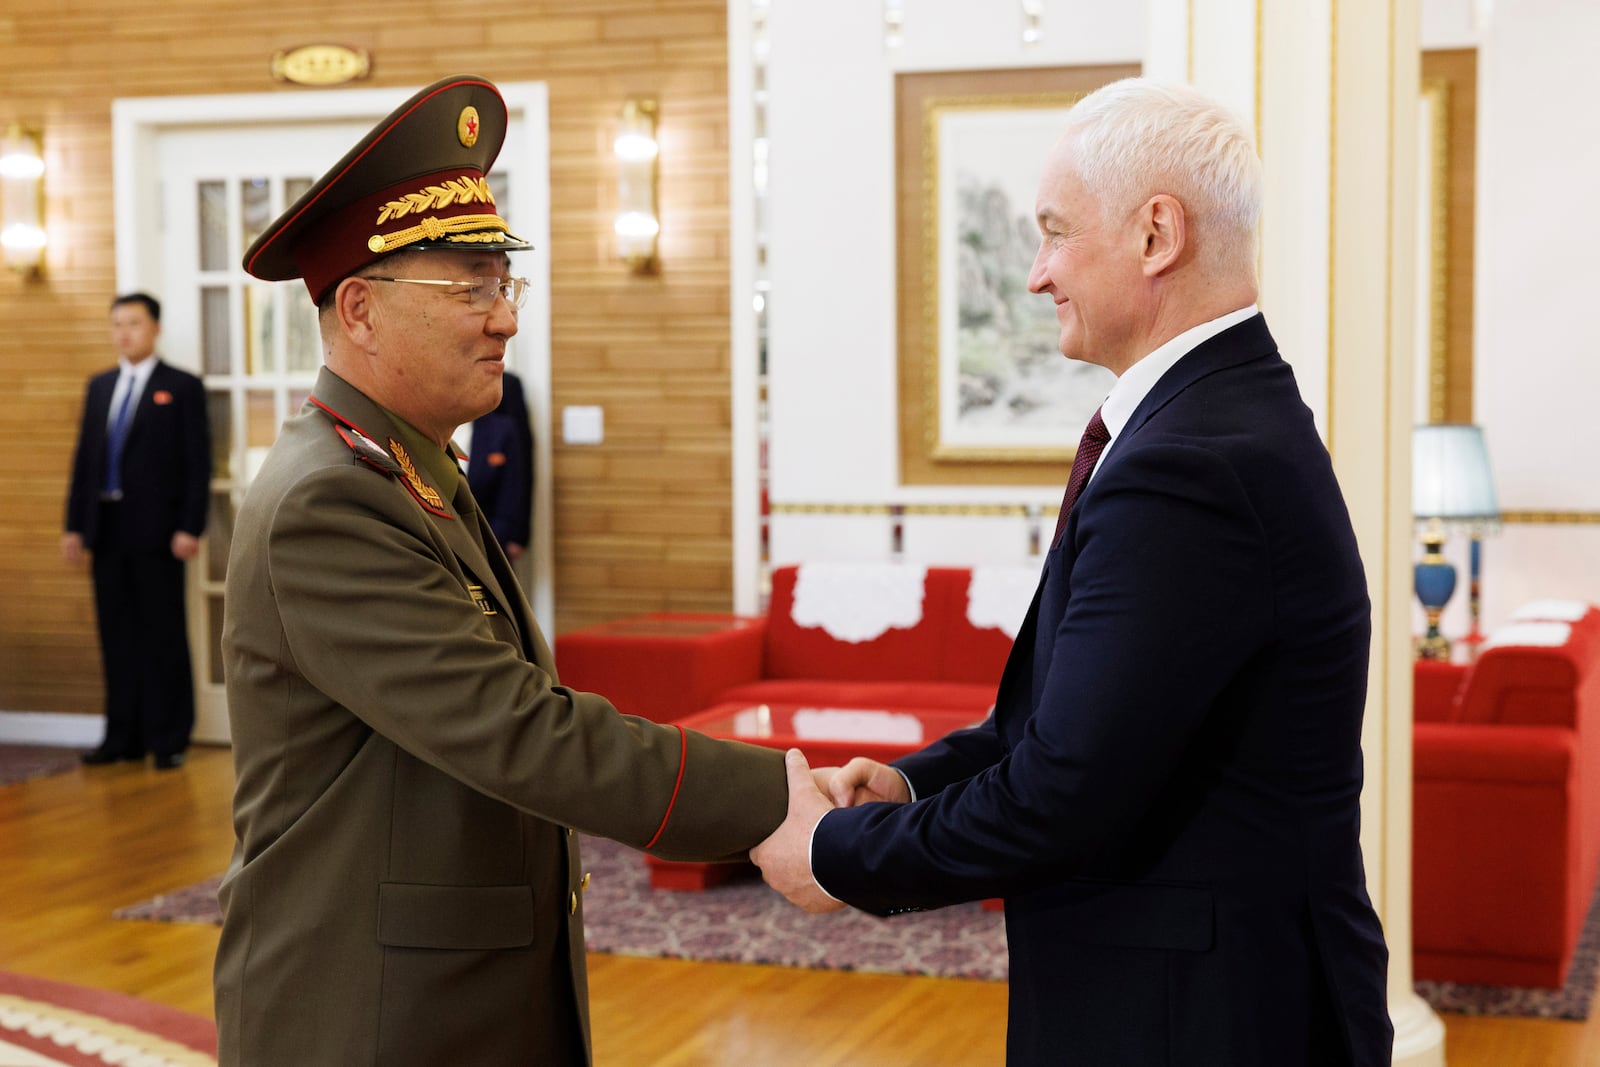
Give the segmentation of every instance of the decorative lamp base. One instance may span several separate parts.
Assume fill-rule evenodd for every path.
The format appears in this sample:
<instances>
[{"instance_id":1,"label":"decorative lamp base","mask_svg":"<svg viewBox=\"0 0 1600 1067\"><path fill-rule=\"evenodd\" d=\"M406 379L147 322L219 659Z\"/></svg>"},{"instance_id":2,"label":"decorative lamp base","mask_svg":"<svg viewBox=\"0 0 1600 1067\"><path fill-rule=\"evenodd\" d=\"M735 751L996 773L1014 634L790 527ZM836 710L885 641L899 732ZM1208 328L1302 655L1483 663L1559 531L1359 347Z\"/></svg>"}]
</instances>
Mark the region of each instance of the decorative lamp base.
<instances>
[{"instance_id":1,"label":"decorative lamp base","mask_svg":"<svg viewBox=\"0 0 1600 1067\"><path fill-rule=\"evenodd\" d=\"M1442 555L1442 534L1435 530L1430 530L1423 535L1424 555L1414 566L1414 590L1426 614L1427 631L1416 643L1416 654L1418 659L1450 660L1450 641L1441 634L1439 623L1442 612L1453 593L1456 583L1456 569Z\"/></svg>"}]
</instances>

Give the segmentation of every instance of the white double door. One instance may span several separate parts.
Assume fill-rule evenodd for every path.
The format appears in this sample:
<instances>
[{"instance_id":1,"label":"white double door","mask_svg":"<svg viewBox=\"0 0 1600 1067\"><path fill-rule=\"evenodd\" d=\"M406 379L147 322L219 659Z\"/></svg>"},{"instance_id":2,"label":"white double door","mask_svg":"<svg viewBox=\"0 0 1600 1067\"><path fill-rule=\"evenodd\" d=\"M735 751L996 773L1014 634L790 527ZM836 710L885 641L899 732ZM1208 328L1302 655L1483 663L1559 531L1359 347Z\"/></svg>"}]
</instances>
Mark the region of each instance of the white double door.
<instances>
[{"instance_id":1,"label":"white double door","mask_svg":"<svg viewBox=\"0 0 1600 1067\"><path fill-rule=\"evenodd\" d=\"M220 646L225 576L237 507L284 420L302 407L322 361L315 308L302 282L264 283L243 274L242 253L264 229L408 92L360 90L318 94L123 100L113 106L117 172L118 292L146 289L163 302L161 356L201 376L205 384L212 437L213 464L208 521L200 557L190 569L189 622L196 677L196 740L227 741L229 734ZM543 86L505 87L513 121L492 182L499 207L540 250L519 256L514 267L534 284L506 361L524 379L536 437L534 543L520 574L541 620L551 619L548 450L548 157Z\"/></svg>"}]
</instances>

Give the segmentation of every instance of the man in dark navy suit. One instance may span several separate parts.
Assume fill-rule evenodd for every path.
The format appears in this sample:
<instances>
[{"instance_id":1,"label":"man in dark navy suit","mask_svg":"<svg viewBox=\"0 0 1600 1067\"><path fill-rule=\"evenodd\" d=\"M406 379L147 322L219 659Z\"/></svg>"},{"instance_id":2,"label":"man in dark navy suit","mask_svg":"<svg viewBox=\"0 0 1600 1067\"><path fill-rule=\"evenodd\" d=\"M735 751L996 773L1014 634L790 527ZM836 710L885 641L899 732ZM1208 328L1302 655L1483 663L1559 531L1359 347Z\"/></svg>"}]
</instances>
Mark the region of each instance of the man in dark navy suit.
<instances>
[{"instance_id":1,"label":"man in dark navy suit","mask_svg":"<svg viewBox=\"0 0 1600 1067\"><path fill-rule=\"evenodd\" d=\"M468 452L467 480L472 493L508 558L515 561L522 556L530 542L533 446L529 416L522 384L514 373L507 371L502 374L503 389L500 403L494 410L473 420Z\"/></svg>"},{"instance_id":2,"label":"man in dark navy suit","mask_svg":"<svg viewBox=\"0 0 1600 1067\"><path fill-rule=\"evenodd\" d=\"M204 390L200 378L162 362L154 353L159 330L160 304L146 293L117 296L111 307L111 334L119 366L94 377L88 384L67 502L62 556L74 563L90 552L105 683L106 732L99 746L82 757L86 764L103 764L152 756L158 770L181 767L194 722L193 682L186 625L184 563L196 556L206 518L211 459Z\"/></svg>"},{"instance_id":3,"label":"man in dark navy suit","mask_svg":"<svg viewBox=\"0 0 1600 1067\"><path fill-rule=\"evenodd\" d=\"M1011 961L1008 1063L1097 1067L1387 1067L1391 1058L1384 937L1366 890L1359 839L1360 739L1369 658L1370 602L1353 530L1328 453L1256 306L1255 262L1261 166L1243 124L1197 92L1132 79L1103 88L1075 106L1041 180L1036 211L1042 238L1028 286L1055 301L1063 355L1108 367L1119 377L1081 443L1057 535L1000 684L992 717L888 766L857 759L827 781L836 811L792 751L790 818L752 854L771 883L810 911L850 905L881 915L1003 896Z\"/></svg>"}]
</instances>

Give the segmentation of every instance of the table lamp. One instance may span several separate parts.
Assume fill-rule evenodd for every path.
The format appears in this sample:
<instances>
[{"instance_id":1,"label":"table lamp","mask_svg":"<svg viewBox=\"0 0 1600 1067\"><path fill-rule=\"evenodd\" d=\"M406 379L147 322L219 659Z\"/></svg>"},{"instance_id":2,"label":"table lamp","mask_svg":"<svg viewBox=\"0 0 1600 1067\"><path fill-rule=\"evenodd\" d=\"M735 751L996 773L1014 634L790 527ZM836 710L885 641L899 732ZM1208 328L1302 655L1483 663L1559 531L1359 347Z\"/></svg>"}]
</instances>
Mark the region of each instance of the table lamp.
<instances>
[{"instance_id":1,"label":"table lamp","mask_svg":"<svg viewBox=\"0 0 1600 1067\"><path fill-rule=\"evenodd\" d=\"M1483 432L1478 426L1463 424L1427 424L1413 428L1412 498L1414 518L1419 526L1424 555L1414 566L1414 589L1427 617L1427 632L1416 642L1419 659L1450 659L1450 643L1439 630L1439 619L1456 586L1456 569L1441 553L1448 530L1464 531L1471 537L1469 589L1470 630L1466 640L1474 644L1482 640L1479 622L1479 590L1482 535L1498 528L1499 516Z\"/></svg>"}]
</instances>

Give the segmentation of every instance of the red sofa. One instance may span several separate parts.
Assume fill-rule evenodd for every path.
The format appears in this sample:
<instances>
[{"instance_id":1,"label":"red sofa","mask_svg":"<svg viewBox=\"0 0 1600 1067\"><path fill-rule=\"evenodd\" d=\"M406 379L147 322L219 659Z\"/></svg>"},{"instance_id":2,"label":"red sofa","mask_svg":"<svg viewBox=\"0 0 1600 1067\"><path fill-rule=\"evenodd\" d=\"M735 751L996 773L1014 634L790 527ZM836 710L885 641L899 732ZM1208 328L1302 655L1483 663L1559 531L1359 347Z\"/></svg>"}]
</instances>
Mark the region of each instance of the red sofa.
<instances>
[{"instance_id":1,"label":"red sofa","mask_svg":"<svg viewBox=\"0 0 1600 1067\"><path fill-rule=\"evenodd\" d=\"M996 686L1012 642L1011 632L1024 615L1037 574L1021 569L808 564L775 569L769 609L764 617L668 614L644 615L561 634L554 649L562 684L603 693L625 712L667 722L724 702L799 703L828 707L971 710L978 718L992 705ZM1006 626L992 624L996 615L1008 617Z\"/></svg>"},{"instance_id":2,"label":"red sofa","mask_svg":"<svg viewBox=\"0 0 1600 1067\"><path fill-rule=\"evenodd\" d=\"M1413 876L1413 964L1417 979L1558 988L1564 981L1600 869L1600 611L1586 605L1556 605L1520 612L1517 620L1496 632L1471 666L1421 661L1415 668Z\"/></svg>"}]
</instances>

